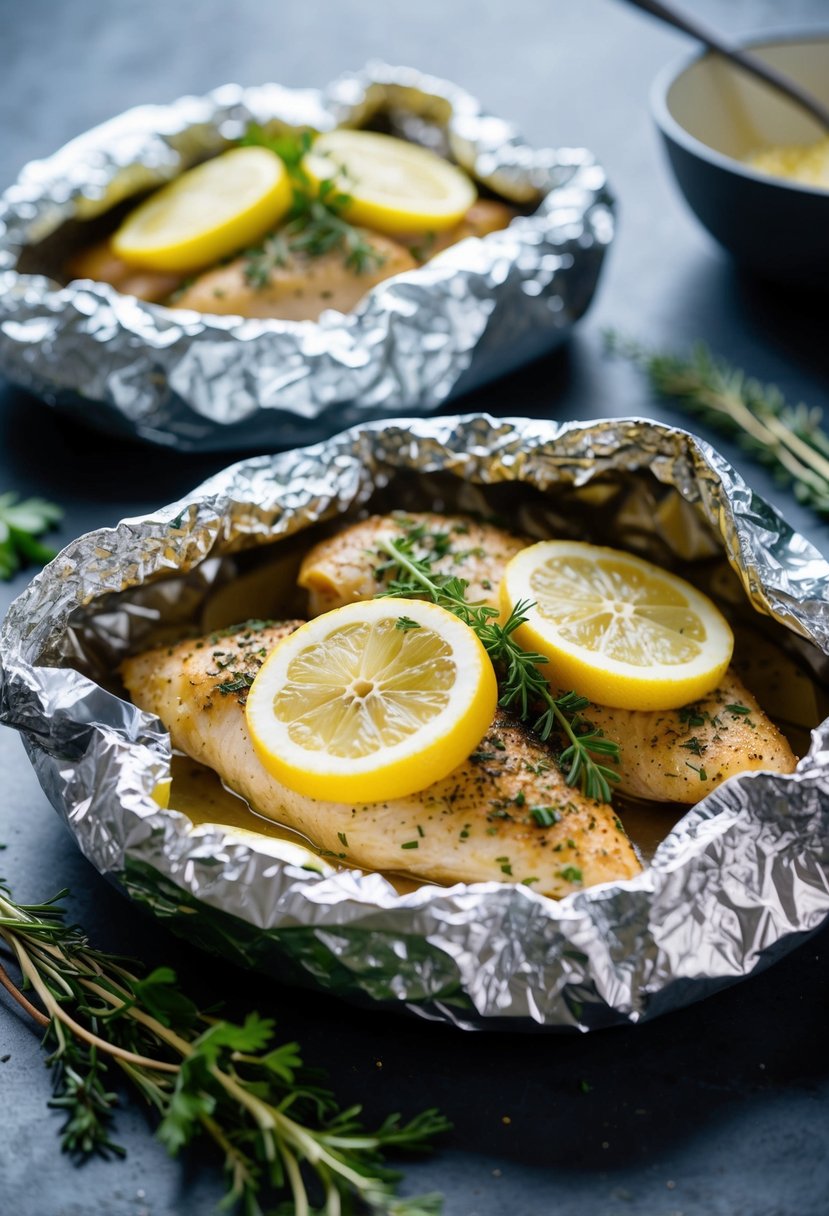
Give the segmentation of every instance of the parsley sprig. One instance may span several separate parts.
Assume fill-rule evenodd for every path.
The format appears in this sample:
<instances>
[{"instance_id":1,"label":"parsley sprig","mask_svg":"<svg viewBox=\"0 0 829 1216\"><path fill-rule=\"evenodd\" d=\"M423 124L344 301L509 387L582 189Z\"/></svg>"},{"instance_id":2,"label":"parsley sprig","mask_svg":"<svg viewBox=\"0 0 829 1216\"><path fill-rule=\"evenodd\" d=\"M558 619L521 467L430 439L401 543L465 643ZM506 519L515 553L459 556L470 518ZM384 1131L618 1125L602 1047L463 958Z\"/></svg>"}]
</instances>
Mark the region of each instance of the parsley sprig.
<instances>
[{"instance_id":1,"label":"parsley sprig","mask_svg":"<svg viewBox=\"0 0 829 1216\"><path fill-rule=\"evenodd\" d=\"M55 556L54 550L42 544L36 539L56 524L63 516L61 508L40 498L31 498L21 502L18 495L10 492L0 495L0 579L8 580L27 562L43 565Z\"/></svg>"},{"instance_id":2,"label":"parsley sprig","mask_svg":"<svg viewBox=\"0 0 829 1216\"><path fill-rule=\"evenodd\" d=\"M791 485L796 500L829 517L829 433L823 428L821 410L807 408L805 404L789 405L779 388L752 378L722 359L715 358L703 343L698 343L687 356L651 351L610 331L604 336L609 351L632 360L645 373L656 394L674 400L703 421L735 439L739 446L773 470L780 483Z\"/></svg>"},{"instance_id":3,"label":"parsley sprig","mask_svg":"<svg viewBox=\"0 0 829 1216\"><path fill-rule=\"evenodd\" d=\"M317 258L333 250L341 251L346 267L357 275L382 265L385 259L378 249L368 241L360 230L346 221L343 216L351 197L338 186L337 178L346 171L320 182L316 191L303 167L303 160L312 145L311 132L271 137L260 126L252 124L240 142L244 146L265 146L280 156L289 174L293 191L293 203L285 224L276 232L245 254L245 277L250 285L259 290L267 286L275 269L286 266L294 254Z\"/></svg>"},{"instance_id":4,"label":"parsley sprig","mask_svg":"<svg viewBox=\"0 0 829 1216\"><path fill-rule=\"evenodd\" d=\"M474 630L501 675L500 705L515 712L523 722L529 722L542 740L547 740L555 728L563 732L569 742L558 757L568 785L578 786L587 797L609 802L612 797L611 784L619 780L618 772L596 757L618 762L620 746L592 727L582 714L590 702L573 691L555 698L537 666L549 662L546 656L521 648L513 634L526 620L530 601L517 602L504 625L498 624L498 610L488 605L471 603L466 599L467 580L433 572L431 556L423 550L422 542L429 537L420 526L397 538L383 537L377 546L388 560L375 569L376 576L389 578L383 595L408 598L427 598L452 613ZM440 544L440 556L446 555L445 545ZM544 707L537 717L538 706Z\"/></svg>"},{"instance_id":5,"label":"parsley sprig","mask_svg":"<svg viewBox=\"0 0 829 1216\"><path fill-rule=\"evenodd\" d=\"M424 1150L450 1124L434 1110L425 1111L407 1123L392 1114L372 1133L361 1126L358 1107L341 1108L333 1095L304 1068L297 1043L274 1044L274 1021L251 1012L240 1024L206 1015L181 989L172 970L163 966L143 976L114 956L93 949L80 929L65 922L59 895L43 904L16 904L7 886L0 882L0 944L12 955L23 978L19 986L0 964L0 983L45 1031L44 1041L54 1049L47 1060L54 1073L54 1105L66 1114L61 1132L63 1149L81 1161L94 1154L124 1155L112 1137L113 1110L118 1100L111 1087L112 1072L117 1067L159 1116L158 1138L173 1156L199 1137L210 1141L224 1163L228 1187L222 1208L238 1208L247 1216L262 1216L265 1204L284 1201L278 1209L300 1216L345 1216L359 1209L375 1216L435 1216L441 1211L440 1197L396 1198L397 1174L383 1163L386 1150ZM38 1005L29 1000L23 989L32 990Z\"/></svg>"}]
</instances>

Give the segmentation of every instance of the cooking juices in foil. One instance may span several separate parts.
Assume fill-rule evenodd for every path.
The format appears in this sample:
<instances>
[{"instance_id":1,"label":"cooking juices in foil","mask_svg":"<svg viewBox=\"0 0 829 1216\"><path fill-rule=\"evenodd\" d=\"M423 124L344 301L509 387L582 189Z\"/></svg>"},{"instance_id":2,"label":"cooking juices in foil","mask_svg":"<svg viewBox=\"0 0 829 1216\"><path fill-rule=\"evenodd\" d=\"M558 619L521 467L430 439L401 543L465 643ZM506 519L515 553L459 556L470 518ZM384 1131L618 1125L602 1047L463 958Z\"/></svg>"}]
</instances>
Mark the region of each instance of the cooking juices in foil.
<instances>
[{"instance_id":1,"label":"cooking juices in foil","mask_svg":"<svg viewBox=\"0 0 829 1216\"><path fill-rule=\"evenodd\" d=\"M0 200L0 366L6 375L81 422L182 450L272 448L317 440L352 423L413 410L424 412L555 347L588 306L615 223L604 171L584 149L532 149L509 124L488 114L463 90L410 69L375 64L320 91L227 85L204 97L133 109L68 144L51 159L30 164ZM133 199L236 141L252 122L318 130L374 124L452 156L484 189L527 210L502 231L452 247L419 269L380 283L349 315L328 311L318 323L215 317L142 302L99 282L58 282L68 253L111 229Z\"/></svg>"},{"instance_id":2,"label":"cooking juices in foil","mask_svg":"<svg viewBox=\"0 0 829 1216\"><path fill-rule=\"evenodd\" d=\"M462 1026L590 1028L654 1017L766 965L820 926L829 910L829 721L808 732L829 710L821 682L829 652L829 564L753 493L714 450L682 431L634 419L567 425L476 416L367 425L303 450L242 462L214 478L186 499L151 515L79 538L53 561L12 606L0 634L0 717L19 729L43 787L93 865L195 943L296 983L315 984L350 999L383 1003ZM334 868L301 839L264 824L188 759L171 758L168 736L157 721L121 699L117 669L122 658L155 642L224 626L250 616L293 616L304 610L292 587L301 555L321 530L365 511L397 508L483 512L506 518L521 534L578 537L631 549L678 571L714 595L734 624L744 677L804 757L794 775L751 773L730 780L691 809L617 805L648 866L636 879L589 888L554 902L521 885L417 885L397 877ZM158 806L169 790L171 810Z\"/></svg>"}]
</instances>

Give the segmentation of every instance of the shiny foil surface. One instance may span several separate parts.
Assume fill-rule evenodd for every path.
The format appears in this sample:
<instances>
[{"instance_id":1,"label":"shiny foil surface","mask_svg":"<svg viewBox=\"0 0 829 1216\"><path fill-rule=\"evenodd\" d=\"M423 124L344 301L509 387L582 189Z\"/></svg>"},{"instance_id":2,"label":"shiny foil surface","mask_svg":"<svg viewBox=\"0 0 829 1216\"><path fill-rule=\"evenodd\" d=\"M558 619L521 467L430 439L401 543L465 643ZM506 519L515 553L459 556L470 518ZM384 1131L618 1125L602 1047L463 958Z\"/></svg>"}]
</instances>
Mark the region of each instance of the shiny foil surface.
<instances>
[{"instance_id":1,"label":"shiny foil surface","mask_svg":"<svg viewBox=\"0 0 829 1216\"><path fill-rule=\"evenodd\" d=\"M551 350L588 307L614 226L613 204L602 169L584 148L534 149L524 143L511 125L483 111L477 101L455 86L410 69L372 63L364 72L343 76L323 91L226 85L203 97L184 97L170 105L137 107L75 139L48 160L30 163L0 201L0 370L79 422L185 451L271 448L315 441L349 424L408 411L429 413L451 398ZM77 222L94 220L125 200L163 183L201 159L224 150L254 122L327 130L339 125L360 126L381 115L392 132L450 154L486 188L533 213L515 218L506 230L460 242L417 269L378 284L350 315L328 310L317 323L209 316L148 303L87 279L63 286L55 279Z\"/></svg>"},{"instance_id":2,"label":"shiny foil surface","mask_svg":"<svg viewBox=\"0 0 829 1216\"><path fill-rule=\"evenodd\" d=\"M0 632L0 720L18 729L44 789L91 863L191 941L290 982L319 986L352 1000L383 1004L463 1027L590 1029L654 1017L764 967L820 926L829 912L829 720L818 726L795 774L750 773L731 779L683 816L638 877L574 892L557 903L522 885L422 885L402 895L384 875L336 869L299 844L192 822L153 800L170 772L170 740L158 721L120 698L117 666L126 654L205 626L205 611L222 596L260 581L290 597L291 567L323 523L391 507L495 512L529 535L582 537L627 548L685 572L713 570L713 589L732 617L755 622L817 673L829 654L829 564L750 489L715 450L684 431L637 419L568 424L477 416L368 424L309 448L240 462L168 508L83 536L68 546L12 605ZM251 592L241 617L255 615L259 606Z\"/></svg>"}]
</instances>

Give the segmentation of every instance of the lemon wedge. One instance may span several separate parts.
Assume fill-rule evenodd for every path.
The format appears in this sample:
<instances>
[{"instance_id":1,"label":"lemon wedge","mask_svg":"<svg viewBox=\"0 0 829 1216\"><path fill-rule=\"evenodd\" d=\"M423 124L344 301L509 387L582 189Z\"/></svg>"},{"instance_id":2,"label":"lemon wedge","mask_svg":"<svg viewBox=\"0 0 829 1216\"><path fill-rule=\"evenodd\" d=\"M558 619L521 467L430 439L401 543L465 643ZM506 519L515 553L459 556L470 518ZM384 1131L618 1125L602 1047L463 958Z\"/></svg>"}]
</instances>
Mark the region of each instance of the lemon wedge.
<instances>
[{"instance_id":1,"label":"lemon wedge","mask_svg":"<svg viewBox=\"0 0 829 1216\"><path fill-rule=\"evenodd\" d=\"M159 190L130 213L112 238L113 251L127 263L150 270L186 273L200 269L261 239L290 210L292 191L287 171L280 157L265 147L234 148L190 170Z\"/></svg>"},{"instance_id":2,"label":"lemon wedge","mask_svg":"<svg viewBox=\"0 0 829 1216\"><path fill-rule=\"evenodd\" d=\"M510 612L519 601L534 601L515 636L525 648L544 654L550 661L542 670L554 687L574 690L600 704L624 709L665 710L687 705L714 689L730 664L734 634L713 602L685 581L644 560L624 552L580 542L544 541L522 550L507 565L500 589L504 611Z\"/></svg>"},{"instance_id":3,"label":"lemon wedge","mask_svg":"<svg viewBox=\"0 0 829 1216\"><path fill-rule=\"evenodd\" d=\"M491 724L497 701L496 679L490 660L475 633L449 612L426 601L387 598L345 605L311 620L282 641L265 661L251 686L245 710L253 744L263 765L286 786L309 797L340 802L374 802L407 796L448 775L472 752Z\"/></svg>"},{"instance_id":4,"label":"lemon wedge","mask_svg":"<svg viewBox=\"0 0 829 1216\"><path fill-rule=\"evenodd\" d=\"M435 232L451 227L463 217L477 197L475 186L463 171L429 150L397 138L372 132L339 129L319 136L303 162L303 168L318 190L322 181L333 181L340 192L349 197L342 211L348 222L365 226L390 235Z\"/></svg>"}]
</instances>

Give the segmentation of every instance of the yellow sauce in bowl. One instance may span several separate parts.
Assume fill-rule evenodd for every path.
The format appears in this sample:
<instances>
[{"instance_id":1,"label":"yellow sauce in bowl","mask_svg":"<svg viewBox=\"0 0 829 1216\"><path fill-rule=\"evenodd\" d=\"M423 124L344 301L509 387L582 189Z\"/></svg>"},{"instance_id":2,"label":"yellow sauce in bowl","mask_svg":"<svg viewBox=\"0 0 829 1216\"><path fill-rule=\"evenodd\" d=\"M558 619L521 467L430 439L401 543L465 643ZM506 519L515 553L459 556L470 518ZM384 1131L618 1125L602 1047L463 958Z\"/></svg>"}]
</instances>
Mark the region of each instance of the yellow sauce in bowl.
<instances>
[{"instance_id":1,"label":"yellow sauce in bowl","mask_svg":"<svg viewBox=\"0 0 829 1216\"><path fill-rule=\"evenodd\" d=\"M814 143L806 145L783 145L771 146L752 153L744 158L744 163L757 170L768 175L829 190L829 136Z\"/></svg>"}]
</instances>

